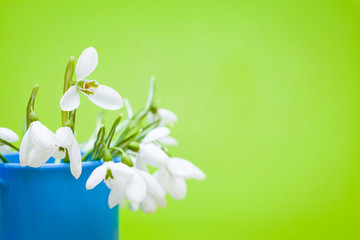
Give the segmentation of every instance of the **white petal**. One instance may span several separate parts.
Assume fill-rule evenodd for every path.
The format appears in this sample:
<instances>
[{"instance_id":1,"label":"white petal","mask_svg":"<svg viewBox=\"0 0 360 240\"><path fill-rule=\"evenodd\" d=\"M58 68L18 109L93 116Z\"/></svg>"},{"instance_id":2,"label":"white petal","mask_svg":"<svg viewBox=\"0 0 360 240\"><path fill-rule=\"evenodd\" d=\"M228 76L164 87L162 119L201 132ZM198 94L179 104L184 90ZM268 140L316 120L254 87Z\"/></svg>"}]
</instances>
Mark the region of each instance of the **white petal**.
<instances>
[{"instance_id":1,"label":"white petal","mask_svg":"<svg viewBox=\"0 0 360 240\"><path fill-rule=\"evenodd\" d=\"M156 210L158 205L159 206L164 207L166 206L166 202L164 198L158 199L154 198L151 194L148 194L145 199L141 204L141 210L146 213L154 213Z\"/></svg>"},{"instance_id":2,"label":"white petal","mask_svg":"<svg viewBox=\"0 0 360 240\"><path fill-rule=\"evenodd\" d=\"M97 51L92 47L88 47L90 48L85 49L80 56L77 62L76 69L76 73L78 80L83 80L93 72L97 66L98 62L98 56Z\"/></svg>"},{"instance_id":3,"label":"white petal","mask_svg":"<svg viewBox=\"0 0 360 240\"><path fill-rule=\"evenodd\" d=\"M126 108L128 120L129 119L133 117L133 110L128 99L126 97L124 100L124 104Z\"/></svg>"},{"instance_id":4,"label":"white petal","mask_svg":"<svg viewBox=\"0 0 360 240\"><path fill-rule=\"evenodd\" d=\"M181 178L175 177L171 177L170 180L167 185L167 190L169 194L173 199L177 200L181 200L185 198L187 191L185 180Z\"/></svg>"},{"instance_id":5,"label":"white petal","mask_svg":"<svg viewBox=\"0 0 360 240\"><path fill-rule=\"evenodd\" d=\"M177 122L178 118L175 113L174 113L169 110L161 108L160 107L157 111L158 114L160 115L161 121L160 125L163 125L172 124L176 122Z\"/></svg>"},{"instance_id":6,"label":"white petal","mask_svg":"<svg viewBox=\"0 0 360 240\"><path fill-rule=\"evenodd\" d=\"M193 169L194 165L190 162L184 159L178 158L170 158L167 164L167 167L170 173L174 176L186 179L192 178L193 176Z\"/></svg>"},{"instance_id":7,"label":"white petal","mask_svg":"<svg viewBox=\"0 0 360 240\"><path fill-rule=\"evenodd\" d=\"M71 146L73 142L74 138L73 133L70 127L61 127L56 131L55 138L55 145L60 147L67 148Z\"/></svg>"},{"instance_id":8,"label":"white petal","mask_svg":"<svg viewBox=\"0 0 360 240\"><path fill-rule=\"evenodd\" d=\"M130 206L131 210L135 211L134 212L138 211L140 204L138 203L131 203Z\"/></svg>"},{"instance_id":9,"label":"white petal","mask_svg":"<svg viewBox=\"0 0 360 240\"><path fill-rule=\"evenodd\" d=\"M34 147L30 134L31 128L31 124L30 127L26 132L22 140L20 147L19 157L21 166L27 166L28 164L28 160L30 152Z\"/></svg>"},{"instance_id":10,"label":"white petal","mask_svg":"<svg viewBox=\"0 0 360 240\"><path fill-rule=\"evenodd\" d=\"M70 169L73 176L77 179L80 177L82 170L82 166L81 153L80 148L74 136L73 135L73 140L72 145L68 148L68 152L70 160Z\"/></svg>"},{"instance_id":11,"label":"white petal","mask_svg":"<svg viewBox=\"0 0 360 240\"><path fill-rule=\"evenodd\" d=\"M80 98L78 90L76 86L71 86L65 93L62 97L60 101L60 106L61 110L66 111L71 111L79 107L80 103Z\"/></svg>"},{"instance_id":12,"label":"white petal","mask_svg":"<svg viewBox=\"0 0 360 240\"><path fill-rule=\"evenodd\" d=\"M148 173L140 170L137 170L137 173L142 177L146 184L147 190L150 193L154 196L158 198L160 198L165 197L165 193L155 178L155 177Z\"/></svg>"},{"instance_id":13,"label":"white petal","mask_svg":"<svg viewBox=\"0 0 360 240\"><path fill-rule=\"evenodd\" d=\"M145 213L152 213L156 211L157 207L157 206L152 196L148 194L145 199L141 204L141 210Z\"/></svg>"},{"instance_id":14,"label":"white petal","mask_svg":"<svg viewBox=\"0 0 360 240\"><path fill-rule=\"evenodd\" d=\"M170 134L170 129L166 127L159 127L150 131L145 137L142 142L145 143L147 143L155 141L160 139Z\"/></svg>"},{"instance_id":15,"label":"white petal","mask_svg":"<svg viewBox=\"0 0 360 240\"><path fill-rule=\"evenodd\" d=\"M168 189L167 188L167 185L170 180L171 180L170 177L171 177L168 172L165 168L160 168L154 173L154 177L155 177L162 188L164 190Z\"/></svg>"},{"instance_id":16,"label":"white petal","mask_svg":"<svg viewBox=\"0 0 360 240\"><path fill-rule=\"evenodd\" d=\"M146 165L145 161L137 155L136 160L135 158L135 162L133 159L133 161L135 168L136 168L143 171L148 172L149 172L149 170Z\"/></svg>"},{"instance_id":17,"label":"white petal","mask_svg":"<svg viewBox=\"0 0 360 240\"><path fill-rule=\"evenodd\" d=\"M126 177L124 178L130 177L134 175L133 169L126 165L120 162L119 163L109 162L108 161L108 165L110 168L114 177L116 178L121 177Z\"/></svg>"},{"instance_id":18,"label":"white petal","mask_svg":"<svg viewBox=\"0 0 360 240\"><path fill-rule=\"evenodd\" d=\"M121 208L125 208L127 205L127 201L125 197L124 196L124 198L121 202L120 200L119 207ZM125 196L125 194L123 195Z\"/></svg>"},{"instance_id":19,"label":"white petal","mask_svg":"<svg viewBox=\"0 0 360 240\"><path fill-rule=\"evenodd\" d=\"M65 151L61 151L57 148L56 150L52 155L53 158L58 159L64 159L66 155L66 152Z\"/></svg>"},{"instance_id":20,"label":"white petal","mask_svg":"<svg viewBox=\"0 0 360 240\"><path fill-rule=\"evenodd\" d=\"M157 205L158 206L165 208L166 206L166 202L165 197L161 198L154 198L155 202Z\"/></svg>"},{"instance_id":21,"label":"white petal","mask_svg":"<svg viewBox=\"0 0 360 240\"><path fill-rule=\"evenodd\" d=\"M41 150L35 147L35 148L32 149L29 155L28 166L37 168L41 166L47 162L53 153L56 149L55 148L48 150Z\"/></svg>"},{"instance_id":22,"label":"white petal","mask_svg":"<svg viewBox=\"0 0 360 240\"><path fill-rule=\"evenodd\" d=\"M122 202L125 198L125 191L123 184L119 184L115 186L114 186L111 191L109 195L108 202L109 207L112 208L116 206L118 204Z\"/></svg>"},{"instance_id":23,"label":"white petal","mask_svg":"<svg viewBox=\"0 0 360 240\"><path fill-rule=\"evenodd\" d=\"M0 145L0 153L5 154L10 153L11 152L11 148L9 146L5 145Z\"/></svg>"},{"instance_id":24,"label":"white petal","mask_svg":"<svg viewBox=\"0 0 360 240\"><path fill-rule=\"evenodd\" d=\"M174 138L170 136L166 136L162 138L157 141L164 145L171 146L177 146L178 144L177 140Z\"/></svg>"},{"instance_id":25,"label":"white petal","mask_svg":"<svg viewBox=\"0 0 360 240\"><path fill-rule=\"evenodd\" d=\"M104 181L106 185L109 189L112 189L114 186L115 185L119 182L112 179L106 179L108 180L104 180ZM106 169L108 169L107 166Z\"/></svg>"},{"instance_id":26,"label":"white petal","mask_svg":"<svg viewBox=\"0 0 360 240\"><path fill-rule=\"evenodd\" d=\"M104 109L111 110L115 110L120 109L123 105L123 101L121 96L113 89L107 86L101 85L99 85L96 89L94 93L95 94L86 95L90 100L91 101L98 106Z\"/></svg>"},{"instance_id":27,"label":"white petal","mask_svg":"<svg viewBox=\"0 0 360 240\"><path fill-rule=\"evenodd\" d=\"M137 174L135 174L126 187L126 195L128 199L131 203L139 203L143 201L145 199L146 195L146 186L144 180Z\"/></svg>"},{"instance_id":28,"label":"white petal","mask_svg":"<svg viewBox=\"0 0 360 240\"><path fill-rule=\"evenodd\" d=\"M107 169L108 168L104 165L102 165L98 167L94 169L94 170L91 174L86 183L86 189L88 190L92 189L96 186L102 181L103 181L106 175Z\"/></svg>"},{"instance_id":29,"label":"white petal","mask_svg":"<svg viewBox=\"0 0 360 240\"><path fill-rule=\"evenodd\" d=\"M44 150L48 150L54 147L54 133L52 132L46 127L38 121L36 121L31 123L32 127L31 126L31 131L30 135L32 139L33 144L38 148Z\"/></svg>"},{"instance_id":30,"label":"white petal","mask_svg":"<svg viewBox=\"0 0 360 240\"><path fill-rule=\"evenodd\" d=\"M11 130L9 129L0 127L0 139L4 140L8 142L15 142L19 140L19 138L17 134Z\"/></svg>"},{"instance_id":31,"label":"white petal","mask_svg":"<svg viewBox=\"0 0 360 240\"><path fill-rule=\"evenodd\" d=\"M187 179L193 178L197 180L203 180L207 177L206 176L199 168L192 163L184 159L178 158L171 158L168 162L167 167L170 172L174 176L182 178Z\"/></svg>"},{"instance_id":32,"label":"white petal","mask_svg":"<svg viewBox=\"0 0 360 240\"><path fill-rule=\"evenodd\" d=\"M153 143L147 143L145 144L141 144L140 146L139 157L143 159L148 164L154 167L161 167L165 165L168 158L169 158L167 154Z\"/></svg>"},{"instance_id":33,"label":"white petal","mask_svg":"<svg viewBox=\"0 0 360 240\"><path fill-rule=\"evenodd\" d=\"M193 171L193 175L192 178L193 178L200 181L205 179L206 177L205 173L200 169L196 166L194 165Z\"/></svg>"}]
</instances>

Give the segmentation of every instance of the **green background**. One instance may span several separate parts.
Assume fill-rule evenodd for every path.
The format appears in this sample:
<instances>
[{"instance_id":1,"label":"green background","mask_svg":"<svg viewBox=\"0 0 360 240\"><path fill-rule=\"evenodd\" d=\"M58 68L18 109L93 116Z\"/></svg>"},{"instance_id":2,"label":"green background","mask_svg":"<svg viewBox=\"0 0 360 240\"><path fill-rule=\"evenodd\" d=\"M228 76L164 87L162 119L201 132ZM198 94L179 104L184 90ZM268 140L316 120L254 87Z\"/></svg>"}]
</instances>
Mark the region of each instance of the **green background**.
<instances>
[{"instance_id":1,"label":"green background","mask_svg":"<svg viewBox=\"0 0 360 240\"><path fill-rule=\"evenodd\" d=\"M33 84L40 83L36 110L42 122L54 131L61 125L59 106L65 68L69 56L79 56L83 49L93 45L99 53L99 65L91 77L118 90L123 97L129 98L135 110L141 108L146 100L149 77L154 74L157 78L157 98L161 100L160 106L170 109L178 114L179 120L171 134L180 141L180 146L171 149L174 155L191 160L208 174L205 182L188 181L188 196L181 202L168 199L168 206L152 215L121 209L121 239L360 239L360 195L359 150L360 2L356 0L291 1L287 0L261 1L78 1L14 1L0 2L0 41L1 111L0 126L10 128L21 134L26 104ZM77 121L78 140L85 140L94 129L96 116L100 109L82 96ZM105 112L106 125L110 125L117 112Z\"/></svg>"}]
</instances>

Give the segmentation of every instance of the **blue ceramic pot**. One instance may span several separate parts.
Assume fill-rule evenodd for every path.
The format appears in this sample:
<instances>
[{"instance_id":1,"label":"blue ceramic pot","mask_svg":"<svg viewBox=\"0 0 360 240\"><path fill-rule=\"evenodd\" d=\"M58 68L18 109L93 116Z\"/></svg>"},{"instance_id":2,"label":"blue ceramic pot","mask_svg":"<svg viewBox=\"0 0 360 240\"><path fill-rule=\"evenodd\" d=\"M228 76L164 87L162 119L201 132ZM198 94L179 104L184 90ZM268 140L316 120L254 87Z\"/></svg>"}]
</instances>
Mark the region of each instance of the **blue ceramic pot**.
<instances>
[{"instance_id":1,"label":"blue ceramic pot","mask_svg":"<svg viewBox=\"0 0 360 240\"><path fill-rule=\"evenodd\" d=\"M54 164L52 159L40 168L20 167L18 153L6 155L6 157L11 163L0 163L0 239L7 240L111 240L118 239L118 208L109 209L107 201L109 190L103 182L91 190L86 190L85 185L88 178L93 170L102 164L101 162L83 162L82 174L77 180L71 175L69 164L66 163Z\"/></svg>"}]
</instances>

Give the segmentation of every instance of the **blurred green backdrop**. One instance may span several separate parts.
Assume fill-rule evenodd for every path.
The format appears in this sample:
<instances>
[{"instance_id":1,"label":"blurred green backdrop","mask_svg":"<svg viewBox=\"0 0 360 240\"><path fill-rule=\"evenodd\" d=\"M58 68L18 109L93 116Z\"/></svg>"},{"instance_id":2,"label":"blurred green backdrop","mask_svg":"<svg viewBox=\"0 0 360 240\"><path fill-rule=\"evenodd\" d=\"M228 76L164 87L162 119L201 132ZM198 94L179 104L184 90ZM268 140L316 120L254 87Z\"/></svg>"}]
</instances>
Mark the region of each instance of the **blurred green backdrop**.
<instances>
[{"instance_id":1,"label":"blurred green backdrop","mask_svg":"<svg viewBox=\"0 0 360 240\"><path fill-rule=\"evenodd\" d=\"M171 109L179 115L179 121L171 133L180 141L179 147L171 150L175 155L191 160L206 172L208 178L205 182L188 181L188 197L180 202L169 199L167 208L150 215L121 209L121 239L360 239L360 193L359 152L360 2L356 0L322 1L255 0L251 1L76 1L14 1L0 2L1 37L0 41L1 105L2 111L0 125L21 133L25 108L32 86L39 82L40 89L37 101L37 112L42 122L54 131L60 126L59 102L61 95L64 72L68 58L73 55L78 57L83 49L93 45L99 52L99 64L92 77L102 83L113 87L130 100L135 109L142 107L146 99L149 76L157 76L157 98L162 100L160 106ZM96 115L100 109L83 97L78 113L78 140L85 140L94 128ZM117 113L106 112L105 121L109 125Z\"/></svg>"}]
</instances>

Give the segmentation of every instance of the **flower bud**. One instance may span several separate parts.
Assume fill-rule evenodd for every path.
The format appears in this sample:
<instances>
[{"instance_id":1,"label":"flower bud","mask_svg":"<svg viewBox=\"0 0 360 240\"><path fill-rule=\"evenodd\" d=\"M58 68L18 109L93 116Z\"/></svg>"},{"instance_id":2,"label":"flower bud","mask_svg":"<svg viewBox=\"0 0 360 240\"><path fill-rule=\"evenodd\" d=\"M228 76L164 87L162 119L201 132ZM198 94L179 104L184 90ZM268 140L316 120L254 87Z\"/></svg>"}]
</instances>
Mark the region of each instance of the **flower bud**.
<instances>
[{"instance_id":1,"label":"flower bud","mask_svg":"<svg viewBox=\"0 0 360 240\"><path fill-rule=\"evenodd\" d=\"M123 153L122 156L122 162L128 166L131 167L133 167L133 163L129 155L125 153Z\"/></svg>"},{"instance_id":2,"label":"flower bud","mask_svg":"<svg viewBox=\"0 0 360 240\"><path fill-rule=\"evenodd\" d=\"M109 162L113 160L111 152L107 149L104 151L103 160L104 158L104 162Z\"/></svg>"},{"instance_id":3,"label":"flower bud","mask_svg":"<svg viewBox=\"0 0 360 240\"><path fill-rule=\"evenodd\" d=\"M140 151L139 150L139 143L137 142L131 142L130 144L129 142L128 148L133 151L136 152Z\"/></svg>"}]
</instances>

